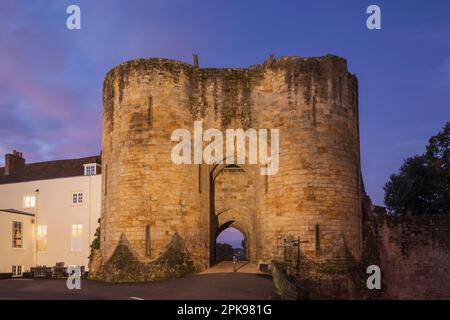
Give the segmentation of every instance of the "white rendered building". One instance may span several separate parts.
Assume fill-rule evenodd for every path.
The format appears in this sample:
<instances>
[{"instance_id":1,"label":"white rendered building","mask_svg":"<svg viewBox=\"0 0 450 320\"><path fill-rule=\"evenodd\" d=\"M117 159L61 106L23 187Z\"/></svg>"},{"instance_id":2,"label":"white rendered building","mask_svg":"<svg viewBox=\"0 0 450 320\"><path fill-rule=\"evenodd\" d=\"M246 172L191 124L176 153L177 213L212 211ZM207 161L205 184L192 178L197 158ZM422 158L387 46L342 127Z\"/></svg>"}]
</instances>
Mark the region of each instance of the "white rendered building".
<instances>
[{"instance_id":1,"label":"white rendered building","mask_svg":"<svg viewBox=\"0 0 450 320\"><path fill-rule=\"evenodd\" d=\"M46 266L51 267L60 262L64 262L66 266L71 265L85 266L87 271L91 245L98 225L101 209L101 157L97 156L79 159L61 160L27 164L21 153L14 151L5 156L5 167L0 168L0 276L20 276L34 266Z\"/></svg>"}]
</instances>

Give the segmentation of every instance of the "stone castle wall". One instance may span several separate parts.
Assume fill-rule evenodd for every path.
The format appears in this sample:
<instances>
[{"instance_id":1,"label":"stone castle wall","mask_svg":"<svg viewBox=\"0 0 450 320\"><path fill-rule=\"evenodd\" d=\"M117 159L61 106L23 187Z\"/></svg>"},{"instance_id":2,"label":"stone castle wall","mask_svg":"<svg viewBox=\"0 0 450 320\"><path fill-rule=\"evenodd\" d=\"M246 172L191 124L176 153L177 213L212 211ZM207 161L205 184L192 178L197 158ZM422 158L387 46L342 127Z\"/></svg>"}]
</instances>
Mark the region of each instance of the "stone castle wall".
<instances>
[{"instance_id":1,"label":"stone castle wall","mask_svg":"<svg viewBox=\"0 0 450 320\"><path fill-rule=\"evenodd\" d=\"M306 255L313 257L331 252L339 239L344 239L345 244L357 260L361 255L361 179L360 174L357 81L356 77L348 73L345 59L333 56L316 58L284 57L247 68L236 69L201 68L169 59L143 59L127 62L116 67L107 74L104 84L104 103L102 160L104 173L101 230L101 265L107 266L112 257L117 261L117 251L124 252L143 265L151 265L150 272L155 272L155 261L164 269L168 264L161 260L175 241L183 250L186 264L200 270L210 266L216 233L224 226L234 225L246 233L252 262L270 263L275 256L280 255L283 238L300 236L306 243L302 246ZM223 165L173 165L170 154L175 143L169 140L174 129L185 128L192 132L194 120L203 120L203 128L256 128L276 128L280 130L280 168L276 176L261 176L259 165L240 165L241 171L231 172ZM150 249L146 242L150 237Z\"/></svg>"},{"instance_id":2,"label":"stone castle wall","mask_svg":"<svg viewBox=\"0 0 450 320\"><path fill-rule=\"evenodd\" d=\"M379 226L380 238L382 245L380 249L381 266L386 296L392 299L450 299L450 218L445 216L418 216L416 217L404 217L383 219Z\"/></svg>"},{"instance_id":3,"label":"stone castle wall","mask_svg":"<svg viewBox=\"0 0 450 320\"><path fill-rule=\"evenodd\" d=\"M450 217L445 215L389 216L383 207L373 206L368 196L363 196L363 224L364 228L363 255L361 262L363 270L371 265L378 265L381 270L382 290L367 290L363 282L360 297L375 299L448 299L450 295Z\"/></svg>"}]
</instances>

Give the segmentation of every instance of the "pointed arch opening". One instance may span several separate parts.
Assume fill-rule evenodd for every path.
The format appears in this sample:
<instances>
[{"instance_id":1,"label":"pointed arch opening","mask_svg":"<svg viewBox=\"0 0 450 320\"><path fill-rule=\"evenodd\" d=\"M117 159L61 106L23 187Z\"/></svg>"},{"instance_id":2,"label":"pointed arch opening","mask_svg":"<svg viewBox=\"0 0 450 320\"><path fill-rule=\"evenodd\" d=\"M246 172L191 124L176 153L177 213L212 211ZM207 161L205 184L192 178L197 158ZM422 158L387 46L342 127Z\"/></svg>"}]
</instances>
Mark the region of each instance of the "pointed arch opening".
<instances>
[{"instance_id":1,"label":"pointed arch opening","mask_svg":"<svg viewBox=\"0 0 450 320\"><path fill-rule=\"evenodd\" d=\"M232 261L234 256L240 261L247 261L246 254L246 236L242 231L235 227L233 227L233 221L224 225L216 231L215 260L214 258L215 262L228 261Z\"/></svg>"}]
</instances>

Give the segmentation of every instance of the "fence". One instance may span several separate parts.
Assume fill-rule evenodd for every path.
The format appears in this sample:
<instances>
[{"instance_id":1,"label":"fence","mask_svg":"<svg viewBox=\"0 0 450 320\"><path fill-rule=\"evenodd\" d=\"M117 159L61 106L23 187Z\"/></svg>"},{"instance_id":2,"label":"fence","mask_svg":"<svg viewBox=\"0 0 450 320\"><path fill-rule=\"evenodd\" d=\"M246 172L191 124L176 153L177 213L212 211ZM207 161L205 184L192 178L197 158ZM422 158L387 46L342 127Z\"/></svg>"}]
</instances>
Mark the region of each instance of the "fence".
<instances>
[{"instance_id":1,"label":"fence","mask_svg":"<svg viewBox=\"0 0 450 320\"><path fill-rule=\"evenodd\" d=\"M290 277L299 277L301 269L301 262L302 264L301 257L302 256L301 249L301 245L309 241L302 241L299 236L295 239L291 236L289 236L285 238L284 237L282 246L283 248L283 261L282 263L283 267L283 271Z\"/></svg>"},{"instance_id":2,"label":"fence","mask_svg":"<svg viewBox=\"0 0 450 320\"><path fill-rule=\"evenodd\" d=\"M65 267L63 263L58 263L53 267L41 266L31 267L30 269L31 273L34 278L64 278L68 277L67 268L69 267ZM86 274L84 266L80 266L81 272L81 276L84 276Z\"/></svg>"}]
</instances>

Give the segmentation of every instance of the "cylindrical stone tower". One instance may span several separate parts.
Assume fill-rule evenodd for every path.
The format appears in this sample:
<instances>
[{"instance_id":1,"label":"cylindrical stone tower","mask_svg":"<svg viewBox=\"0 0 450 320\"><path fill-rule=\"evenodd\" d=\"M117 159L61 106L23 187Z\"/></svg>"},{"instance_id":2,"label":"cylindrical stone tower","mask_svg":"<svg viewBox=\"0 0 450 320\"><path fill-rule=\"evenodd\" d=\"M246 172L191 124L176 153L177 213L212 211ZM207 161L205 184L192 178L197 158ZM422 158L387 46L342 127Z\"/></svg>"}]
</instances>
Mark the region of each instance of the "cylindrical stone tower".
<instances>
[{"instance_id":1,"label":"cylindrical stone tower","mask_svg":"<svg viewBox=\"0 0 450 320\"><path fill-rule=\"evenodd\" d=\"M130 275L131 270L121 270L116 276L102 275L109 281L145 280L169 277L168 268L176 269L176 273L182 273L206 267L209 260L207 254L209 235L198 230L206 229L207 217L201 217L199 198L197 194L197 168L193 165L173 165L171 161L172 142L171 135L175 129L191 126L192 117L188 107L187 83L191 67L183 63L165 59L148 59L128 62L114 68L106 76L104 84L103 146L102 153L103 178L101 228L101 250L103 263L112 266L109 271L116 272L122 259L126 266L131 255L140 275ZM166 265L172 260L175 266ZM163 255L165 261L158 261Z\"/></svg>"},{"instance_id":2,"label":"cylindrical stone tower","mask_svg":"<svg viewBox=\"0 0 450 320\"><path fill-rule=\"evenodd\" d=\"M271 127L280 128L280 169L277 175L267 177L265 191L262 199L259 220L261 228L261 252L259 257L267 263L275 256L283 254L283 242L285 238L300 239L302 252L312 259L330 256L337 251L348 251L358 260L361 254L361 196L357 91L357 78L348 73L345 59L333 56L317 58L285 57L275 60L264 73L264 77L256 91L266 93L257 96L253 103L259 107L256 118L260 127Z\"/></svg>"}]
</instances>

